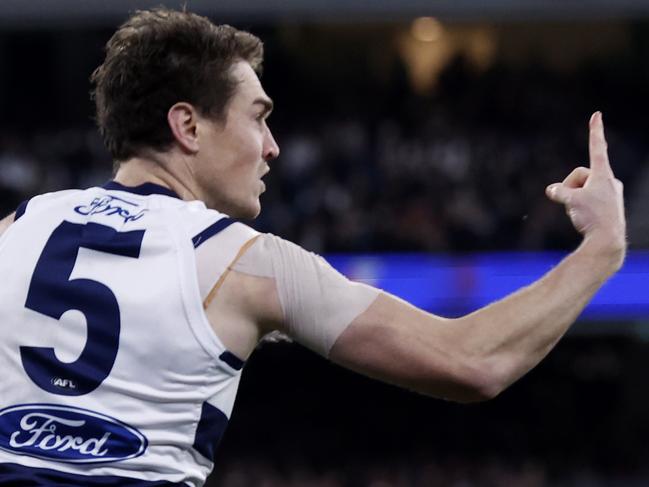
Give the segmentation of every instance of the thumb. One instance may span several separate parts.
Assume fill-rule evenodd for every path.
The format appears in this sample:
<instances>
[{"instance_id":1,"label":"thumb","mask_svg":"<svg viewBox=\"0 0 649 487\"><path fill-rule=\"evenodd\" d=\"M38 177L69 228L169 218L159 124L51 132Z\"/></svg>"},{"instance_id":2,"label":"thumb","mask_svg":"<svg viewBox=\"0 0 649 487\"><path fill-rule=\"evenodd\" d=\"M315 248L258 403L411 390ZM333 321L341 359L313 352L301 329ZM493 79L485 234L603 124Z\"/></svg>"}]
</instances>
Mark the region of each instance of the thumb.
<instances>
[{"instance_id":1,"label":"thumb","mask_svg":"<svg viewBox=\"0 0 649 487\"><path fill-rule=\"evenodd\" d=\"M564 185L560 183L555 183L550 185L546 189L546 194L549 199L557 203L566 204L571 200L572 194L575 190Z\"/></svg>"}]
</instances>

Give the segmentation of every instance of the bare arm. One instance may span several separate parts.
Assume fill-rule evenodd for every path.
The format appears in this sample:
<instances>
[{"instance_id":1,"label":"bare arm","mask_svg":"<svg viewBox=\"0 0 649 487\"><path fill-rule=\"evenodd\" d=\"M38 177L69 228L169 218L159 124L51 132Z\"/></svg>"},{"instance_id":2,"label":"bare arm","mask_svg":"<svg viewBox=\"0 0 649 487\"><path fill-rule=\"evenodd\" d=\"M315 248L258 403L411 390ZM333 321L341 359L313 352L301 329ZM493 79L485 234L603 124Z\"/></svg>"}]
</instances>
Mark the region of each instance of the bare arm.
<instances>
[{"instance_id":1,"label":"bare arm","mask_svg":"<svg viewBox=\"0 0 649 487\"><path fill-rule=\"evenodd\" d=\"M15 217L15 213L12 213L12 214L8 216L1 220L0 221L0 237L4 233L9 226L14 222Z\"/></svg>"},{"instance_id":2,"label":"bare arm","mask_svg":"<svg viewBox=\"0 0 649 487\"><path fill-rule=\"evenodd\" d=\"M537 364L557 342L596 291L622 264L626 246L621 183L614 178L608 162L601 119L598 114L591 121L591 168L577 168L561 183L548 187L547 191L550 198L565 205L571 219L584 238L580 247L540 280L500 301L459 319L446 319L424 312L393 296L383 293L353 320L328 351L328 357L340 364L370 376L427 394L460 401L472 401L493 397ZM216 331L230 348L244 358L251 352L260 336L274 328L290 333L278 294L277 273L269 271L262 277L232 271L207 313L220 318ZM301 318L307 323L318 308L310 297L305 309L290 308L289 313L309 311ZM315 301L327 301L329 285L315 285L322 295ZM255 267L273 260L268 254L267 258L257 258ZM291 276L291 282L304 281L298 276ZM298 330L294 338L305 343ZM283 262L277 267L286 268Z\"/></svg>"},{"instance_id":3,"label":"bare arm","mask_svg":"<svg viewBox=\"0 0 649 487\"><path fill-rule=\"evenodd\" d=\"M343 365L368 375L428 394L461 401L471 401L493 397L536 365L558 341L601 285L621 266L626 248L624 215L621 183L615 179L608 163L601 116L597 113L591 120L590 150L591 168L578 168L562 183L550 186L547 191L550 198L565 205L573 224L585 236L581 246L542 279L498 302L459 319L447 320L424 312L396 298L384 294L349 326L332 348L329 358Z\"/></svg>"},{"instance_id":4,"label":"bare arm","mask_svg":"<svg viewBox=\"0 0 649 487\"><path fill-rule=\"evenodd\" d=\"M354 321L340 337L330 352L332 360L356 371L430 395L465 402L492 398L536 365L551 349L566 331L595 292L604 281L610 270L582 247L540 280L502 300L464 317L450 320L431 315L387 294L381 295L374 304Z\"/></svg>"}]
</instances>

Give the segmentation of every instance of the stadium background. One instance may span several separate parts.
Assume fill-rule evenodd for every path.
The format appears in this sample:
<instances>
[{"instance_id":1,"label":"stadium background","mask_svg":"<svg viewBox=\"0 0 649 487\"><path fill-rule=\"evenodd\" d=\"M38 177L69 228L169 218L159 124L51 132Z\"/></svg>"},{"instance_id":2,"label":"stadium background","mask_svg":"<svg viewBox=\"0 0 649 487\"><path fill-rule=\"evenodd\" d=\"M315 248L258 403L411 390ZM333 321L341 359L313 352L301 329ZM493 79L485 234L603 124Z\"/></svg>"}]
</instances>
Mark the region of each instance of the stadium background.
<instances>
[{"instance_id":1,"label":"stadium background","mask_svg":"<svg viewBox=\"0 0 649 487\"><path fill-rule=\"evenodd\" d=\"M643 294L649 285L643 249L648 246L649 156L649 4L640 1L522 2L507 1L367 2L356 0L251 2L188 2L190 9L255 32L267 44L264 84L277 106L269 122L283 152L269 175L262 216L253 224L328 256L352 274L407 293L415 281L402 261L431 274L429 283L438 292L447 282L436 282L436 270L460 283L455 293L428 304L431 312L464 313L476 305L469 294L504 295L490 280L478 280L485 268L516 275L547 267L579 242L561 209L546 201L542 189L588 159L586 123L592 110L603 110L613 167L625 184L633 263L611 297L585 315L545 362L492 402L463 406L423 397L349 373L293 344L262 345L247 365L232 420L220 450L209 486L569 486L649 486L649 396L647 392L649 313ZM102 59L102 46L130 10L161 2L9 1L0 2L0 213L7 214L29 195L70 187L87 187L111 178L111 162L93 127L88 77Z\"/></svg>"}]
</instances>

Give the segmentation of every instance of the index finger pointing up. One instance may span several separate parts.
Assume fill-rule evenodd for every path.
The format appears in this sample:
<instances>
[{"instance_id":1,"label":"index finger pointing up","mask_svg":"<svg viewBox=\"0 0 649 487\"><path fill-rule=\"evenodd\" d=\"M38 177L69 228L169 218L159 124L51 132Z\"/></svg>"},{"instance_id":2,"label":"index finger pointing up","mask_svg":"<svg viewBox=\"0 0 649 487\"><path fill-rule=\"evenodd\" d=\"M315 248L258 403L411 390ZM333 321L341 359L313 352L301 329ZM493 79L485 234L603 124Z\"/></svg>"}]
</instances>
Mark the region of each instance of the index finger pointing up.
<instances>
[{"instance_id":1,"label":"index finger pointing up","mask_svg":"<svg viewBox=\"0 0 649 487\"><path fill-rule=\"evenodd\" d=\"M589 124L589 151L591 172L593 176L614 177L609 161L607 151L607 145L604 134L602 115L599 111L592 114Z\"/></svg>"}]
</instances>

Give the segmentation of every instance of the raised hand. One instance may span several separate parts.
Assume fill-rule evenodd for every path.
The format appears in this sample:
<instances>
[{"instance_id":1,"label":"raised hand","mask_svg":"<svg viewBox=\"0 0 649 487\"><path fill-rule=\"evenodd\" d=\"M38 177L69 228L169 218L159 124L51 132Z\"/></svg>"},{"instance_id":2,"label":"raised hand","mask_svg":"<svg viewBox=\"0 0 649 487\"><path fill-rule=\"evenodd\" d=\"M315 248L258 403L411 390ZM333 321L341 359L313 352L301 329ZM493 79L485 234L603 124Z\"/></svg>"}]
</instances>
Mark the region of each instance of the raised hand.
<instances>
[{"instance_id":1,"label":"raised hand","mask_svg":"<svg viewBox=\"0 0 649 487\"><path fill-rule=\"evenodd\" d=\"M576 229L588 240L594 241L601 251L608 252L619 261L618 268L622 263L626 249L626 224L624 211L623 184L615 177L609 162L601 112L595 112L590 119L589 148L590 168L579 167L572 171L562 182L549 185L546 189L546 194L551 200L565 205L566 211Z\"/></svg>"}]
</instances>

